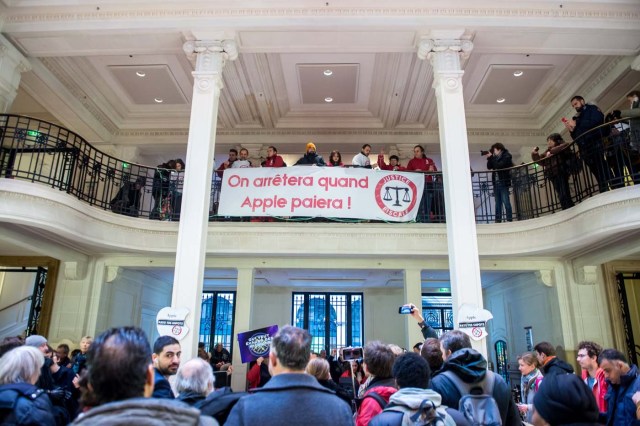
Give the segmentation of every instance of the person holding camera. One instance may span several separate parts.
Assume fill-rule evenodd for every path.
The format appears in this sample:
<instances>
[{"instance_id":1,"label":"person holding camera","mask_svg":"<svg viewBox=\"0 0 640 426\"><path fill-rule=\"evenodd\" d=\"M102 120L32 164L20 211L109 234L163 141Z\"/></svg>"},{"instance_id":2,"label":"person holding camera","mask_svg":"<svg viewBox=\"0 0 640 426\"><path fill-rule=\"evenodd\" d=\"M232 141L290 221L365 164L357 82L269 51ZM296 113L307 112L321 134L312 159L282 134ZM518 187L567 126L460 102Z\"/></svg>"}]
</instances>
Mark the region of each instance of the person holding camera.
<instances>
[{"instance_id":1,"label":"person holding camera","mask_svg":"<svg viewBox=\"0 0 640 426\"><path fill-rule=\"evenodd\" d=\"M573 154L568 148L569 144L562 139L561 135L557 133L553 133L547 137L547 149L541 155L537 146L531 153L532 160L538 162L544 167L544 173L546 178L550 180L556 192L562 208L564 210L574 206L571 196L569 184L569 176L567 163L571 161Z\"/></svg>"},{"instance_id":2,"label":"person holding camera","mask_svg":"<svg viewBox=\"0 0 640 426\"><path fill-rule=\"evenodd\" d=\"M512 160L512 156L502 143L494 143L491 147L489 151L484 151L483 154L487 159L487 169L491 170L495 170L492 176L495 201L495 213L496 223L502 223L502 211L504 206L505 214L506 221L512 222L512 208L509 195L509 189L511 185L511 172L510 168L514 166Z\"/></svg>"}]
</instances>

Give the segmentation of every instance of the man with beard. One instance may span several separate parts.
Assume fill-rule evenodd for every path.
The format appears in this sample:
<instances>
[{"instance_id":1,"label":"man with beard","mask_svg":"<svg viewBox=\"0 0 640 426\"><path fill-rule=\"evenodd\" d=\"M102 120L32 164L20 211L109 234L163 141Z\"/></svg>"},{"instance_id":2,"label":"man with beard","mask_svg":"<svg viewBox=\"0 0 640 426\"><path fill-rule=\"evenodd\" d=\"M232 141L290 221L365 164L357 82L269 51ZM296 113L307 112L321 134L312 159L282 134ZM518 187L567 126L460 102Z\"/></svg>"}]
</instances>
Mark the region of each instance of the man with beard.
<instances>
[{"instance_id":1,"label":"man with beard","mask_svg":"<svg viewBox=\"0 0 640 426\"><path fill-rule=\"evenodd\" d=\"M574 96L571 100L571 104L577 113L571 120L562 120L569 131L573 140L576 141L580 151L580 155L597 181L600 193L608 191L608 181L610 178L610 173L604 158L604 148L603 137L608 136L609 126L600 127L601 130L589 131L604 124L604 115L600 109L595 105L587 104L582 96Z\"/></svg>"},{"instance_id":2,"label":"man with beard","mask_svg":"<svg viewBox=\"0 0 640 426\"><path fill-rule=\"evenodd\" d=\"M181 347L177 339L170 336L162 336L155 340L152 357L155 373L155 382L152 398L175 399L175 396L168 381L169 377L176 374L180 365Z\"/></svg>"}]
</instances>

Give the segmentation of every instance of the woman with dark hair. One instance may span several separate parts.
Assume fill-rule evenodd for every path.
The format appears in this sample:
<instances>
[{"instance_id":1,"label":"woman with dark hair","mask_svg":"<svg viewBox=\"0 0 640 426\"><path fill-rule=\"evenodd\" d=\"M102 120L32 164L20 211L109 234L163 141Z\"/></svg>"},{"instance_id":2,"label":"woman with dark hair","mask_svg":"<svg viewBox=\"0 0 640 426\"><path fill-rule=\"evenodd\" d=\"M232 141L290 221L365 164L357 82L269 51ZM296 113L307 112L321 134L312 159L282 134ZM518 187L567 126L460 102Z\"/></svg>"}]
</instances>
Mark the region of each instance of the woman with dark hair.
<instances>
[{"instance_id":1,"label":"woman with dark hair","mask_svg":"<svg viewBox=\"0 0 640 426\"><path fill-rule=\"evenodd\" d=\"M539 162L544 168L544 174L551 182L556 192L563 210L574 206L571 196L569 184L569 175L567 163L571 161L574 154L567 148L569 144L562 139L561 135L556 132L548 136L547 141L548 149L541 155L538 148L534 149L531 154L533 161Z\"/></svg>"},{"instance_id":2,"label":"woman with dark hair","mask_svg":"<svg viewBox=\"0 0 640 426\"><path fill-rule=\"evenodd\" d=\"M329 161L326 166L333 167L344 167L344 165L341 160L341 155L339 151L335 150L332 150L330 154Z\"/></svg>"}]
</instances>

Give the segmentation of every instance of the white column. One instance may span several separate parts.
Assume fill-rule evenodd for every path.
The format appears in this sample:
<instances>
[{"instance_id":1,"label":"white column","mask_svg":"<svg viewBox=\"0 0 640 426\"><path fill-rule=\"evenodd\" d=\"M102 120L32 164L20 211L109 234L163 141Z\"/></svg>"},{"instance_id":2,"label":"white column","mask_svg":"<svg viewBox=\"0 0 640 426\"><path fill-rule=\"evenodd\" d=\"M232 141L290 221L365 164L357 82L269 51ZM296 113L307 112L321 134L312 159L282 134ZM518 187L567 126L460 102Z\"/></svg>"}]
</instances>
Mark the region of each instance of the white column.
<instances>
[{"instance_id":1,"label":"white column","mask_svg":"<svg viewBox=\"0 0 640 426\"><path fill-rule=\"evenodd\" d=\"M431 37L423 38L419 43L418 58L429 59L434 71L434 87L437 99L439 129L445 197L448 249L454 319L457 325L457 312L460 305L466 303L482 308L483 304L475 218L474 214L467 133L463 95L462 80L463 73L460 63L460 56L471 51L473 44L469 41L456 38L462 36L462 31L433 33ZM484 341L478 342L473 341L474 348L486 355L486 346Z\"/></svg>"},{"instance_id":2,"label":"white column","mask_svg":"<svg viewBox=\"0 0 640 426\"><path fill-rule=\"evenodd\" d=\"M252 311L254 284L254 268L238 268L237 283L237 288L235 304L234 334L251 330L252 326ZM234 335L233 342L234 347L232 364L234 369L231 386L234 391L244 391L246 386L246 377L248 364L243 364L241 360L240 349L237 340Z\"/></svg>"},{"instance_id":3,"label":"white column","mask_svg":"<svg viewBox=\"0 0 640 426\"><path fill-rule=\"evenodd\" d=\"M194 86L190 122L181 215L179 227L172 301L172 308L185 308L189 311L185 325L191 330L181 342L183 359L188 360L197 354L198 333L199 329L208 224L210 196L219 98L222 85L222 72L225 60L237 58L236 44L232 40L216 41L193 41L185 43L184 49L187 54L195 56Z\"/></svg>"},{"instance_id":4,"label":"white column","mask_svg":"<svg viewBox=\"0 0 640 426\"><path fill-rule=\"evenodd\" d=\"M11 107L16 96L20 81L22 72L26 72L31 70L31 64L4 36L0 35L0 113L7 113Z\"/></svg>"},{"instance_id":5,"label":"white column","mask_svg":"<svg viewBox=\"0 0 640 426\"><path fill-rule=\"evenodd\" d=\"M404 269L404 303L413 303L420 311L422 308L422 290L421 286L422 282L420 269ZM405 327L407 331L405 334L407 340L405 343L405 348L410 351L414 344L424 340L421 330L414 318L409 315L405 315Z\"/></svg>"}]
</instances>

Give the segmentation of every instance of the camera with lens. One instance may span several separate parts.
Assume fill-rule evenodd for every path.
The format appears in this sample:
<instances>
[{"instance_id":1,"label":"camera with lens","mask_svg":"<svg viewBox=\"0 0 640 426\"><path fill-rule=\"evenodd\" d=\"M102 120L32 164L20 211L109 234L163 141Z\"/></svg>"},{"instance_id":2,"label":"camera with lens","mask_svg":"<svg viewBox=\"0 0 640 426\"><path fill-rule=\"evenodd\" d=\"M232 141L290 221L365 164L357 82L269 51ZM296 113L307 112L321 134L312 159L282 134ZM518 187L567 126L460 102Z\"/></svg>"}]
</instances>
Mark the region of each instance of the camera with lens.
<instances>
[{"instance_id":1,"label":"camera with lens","mask_svg":"<svg viewBox=\"0 0 640 426\"><path fill-rule=\"evenodd\" d=\"M490 154L490 151L484 150L482 150L480 151L482 156L486 156L486 155Z\"/></svg>"}]
</instances>

